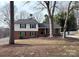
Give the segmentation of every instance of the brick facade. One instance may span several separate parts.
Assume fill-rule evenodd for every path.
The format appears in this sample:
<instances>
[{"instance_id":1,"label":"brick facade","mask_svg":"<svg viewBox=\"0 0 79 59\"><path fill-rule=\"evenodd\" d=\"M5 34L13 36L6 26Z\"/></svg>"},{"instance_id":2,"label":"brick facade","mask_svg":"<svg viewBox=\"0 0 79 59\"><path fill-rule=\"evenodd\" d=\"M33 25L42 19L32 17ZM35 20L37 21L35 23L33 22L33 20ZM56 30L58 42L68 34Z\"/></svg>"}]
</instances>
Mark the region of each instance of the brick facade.
<instances>
[{"instance_id":1,"label":"brick facade","mask_svg":"<svg viewBox=\"0 0 79 59\"><path fill-rule=\"evenodd\" d=\"M36 37L38 37L38 32L36 31L15 31L14 34L14 38L17 39L21 39L20 36L20 32L25 32L25 36L22 38L24 39ZM34 32L36 34L31 36L30 33L30 32Z\"/></svg>"},{"instance_id":2,"label":"brick facade","mask_svg":"<svg viewBox=\"0 0 79 59\"><path fill-rule=\"evenodd\" d=\"M45 33L45 29L40 29L37 31L15 31L14 34L14 38L17 39L21 39L20 36L20 32L25 32L25 37L24 35L23 39L32 38L39 37L43 37L48 36L47 32L49 31L46 29L46 35ZM30 32L35 32L35 35L34 33L31 37Z\"/></svg>"}]
</instances>

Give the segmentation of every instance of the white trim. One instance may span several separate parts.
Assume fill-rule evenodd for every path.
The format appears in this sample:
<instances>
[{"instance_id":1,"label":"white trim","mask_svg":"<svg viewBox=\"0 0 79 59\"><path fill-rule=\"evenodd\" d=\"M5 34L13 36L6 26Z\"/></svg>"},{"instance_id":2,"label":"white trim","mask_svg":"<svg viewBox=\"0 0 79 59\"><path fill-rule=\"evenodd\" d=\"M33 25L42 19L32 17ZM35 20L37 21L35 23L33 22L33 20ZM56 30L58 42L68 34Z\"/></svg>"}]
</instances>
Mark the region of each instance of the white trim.
<instances>
[{"instance_id":1,"label":"white trim","mask_svg":"<svg viewBox=\"0 0 79 59\"><path fill-rule=\"evenodd\" d=\"M26 28L20 28L20 24L14 24L14 30L17 31L38 31L38 24L36 24L36 28L30 28L30 24L26 24Z\"/></svg>"}]
</instances>

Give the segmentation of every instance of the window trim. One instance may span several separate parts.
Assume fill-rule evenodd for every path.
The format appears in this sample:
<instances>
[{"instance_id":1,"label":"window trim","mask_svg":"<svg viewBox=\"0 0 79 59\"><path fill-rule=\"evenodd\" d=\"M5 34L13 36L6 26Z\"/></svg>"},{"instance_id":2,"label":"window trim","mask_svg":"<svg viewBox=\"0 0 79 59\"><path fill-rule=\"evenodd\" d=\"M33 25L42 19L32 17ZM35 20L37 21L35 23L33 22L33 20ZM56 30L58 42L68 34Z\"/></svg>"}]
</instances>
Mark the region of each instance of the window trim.
<instances>
[{"instance_id":1,"label":"window trim","mask_svg":"<svg viewBox=\"0 0 79 59\"><path fill-rule=\"evenodd\" d=\"M30 32L30 36L36 36L36 32Z\"/></svg>"},{"instance_id":2,"label":"window trim","mask_svg":"<svg viewBox=\"0 0 79 59\"><path fill-rule=\"evenodd\" d=\"M36 24L30 24L30 28L36 28ZM35 25L35 26L34 27L34 25Z\"/></svg>"},{"instance_id":3,"label":"window trim","mask_svg":"<svg viewBox=\"0 0 79 59\"><path fill-rule=\"evenodd\" d=\"M22 33L25 37L26 36L26 32L20 32L19 34L21 37Z\"/></svg>"},{"instance_id":4,"label":"window trim","mask_svg":"<svg viewBox=\"0 0 79 59\"><path fill-rule=\"evenodd\" d=\"M20 28L26 28L26 24L21 24L20 23ZM23 25L24 27L21 26Z\"/></svg>"}]
</instances>

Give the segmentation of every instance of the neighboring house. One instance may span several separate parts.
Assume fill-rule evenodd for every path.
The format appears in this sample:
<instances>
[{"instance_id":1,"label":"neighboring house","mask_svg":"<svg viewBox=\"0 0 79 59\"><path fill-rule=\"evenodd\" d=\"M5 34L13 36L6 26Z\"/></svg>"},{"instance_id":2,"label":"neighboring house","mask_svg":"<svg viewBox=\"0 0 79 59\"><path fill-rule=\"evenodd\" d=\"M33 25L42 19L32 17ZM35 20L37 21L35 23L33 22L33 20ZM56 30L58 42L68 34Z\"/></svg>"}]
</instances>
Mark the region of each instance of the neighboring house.
<instances>
[{"instance_id":1,"label":"neighboring house","mask_svg":"<svg viewBox=\"0 0 79 59\"><path fill-rule=\"evenodd\" d=\"M9 37L9 28L2 28L1 26L0 31L0 38Z\"/></svg>"},{"instance_id":2,"label":"neighboring house","mask_svg":"<svg viewBox=\"0 0 79 59\"><path fill-rule=\"evenodd\" d=\"M43 23L38 23L35 18L29 18L27 19L20 19L16 21L15 20L14 29L14 33L15 37L14 35L15 39L22 39L29 38L38 37L42 37L49 36L49 24ZM54 23L55 33L60 33L60 31L61 27L58 25Z\"/></svg>"}]
</instances>

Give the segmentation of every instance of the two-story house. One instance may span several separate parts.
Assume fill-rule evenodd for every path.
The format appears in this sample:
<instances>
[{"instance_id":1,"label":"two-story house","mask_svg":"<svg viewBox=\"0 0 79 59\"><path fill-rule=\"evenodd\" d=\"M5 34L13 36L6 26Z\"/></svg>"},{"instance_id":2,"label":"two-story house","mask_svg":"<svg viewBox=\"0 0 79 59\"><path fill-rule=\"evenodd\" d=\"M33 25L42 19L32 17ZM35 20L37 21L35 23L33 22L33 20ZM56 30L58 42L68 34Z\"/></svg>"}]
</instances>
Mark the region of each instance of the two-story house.
<instances>
[{"instance_id":1,"label":"two-story house","mask_svg":"<svg viewBox=\"0 0 79 59\"><path fill-rule=\"evenodd\" d=\"M44 23L38 23L35 18L29 18L27 19L20 19L16 21L15 20L14 29L14 33L15 37L14 35L15 39L23 39L28 38L35 37L48 36L49 34L49 25ZM59 32L61 27L59 25L55 24L54 23L55 26L54 27L56 30L59 29Z\"/></svg>"}]
</instances>

